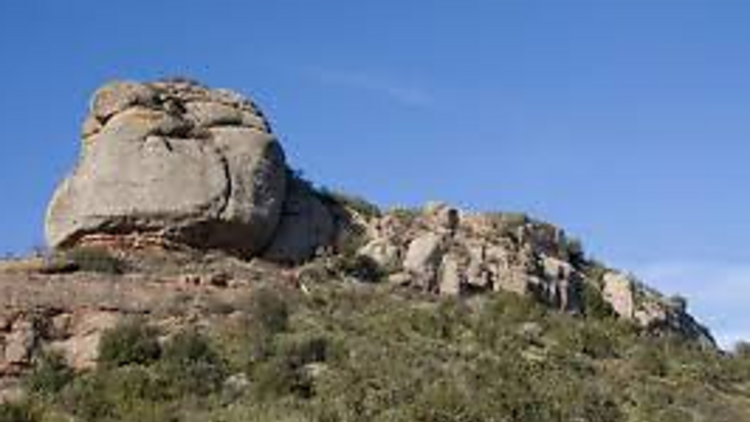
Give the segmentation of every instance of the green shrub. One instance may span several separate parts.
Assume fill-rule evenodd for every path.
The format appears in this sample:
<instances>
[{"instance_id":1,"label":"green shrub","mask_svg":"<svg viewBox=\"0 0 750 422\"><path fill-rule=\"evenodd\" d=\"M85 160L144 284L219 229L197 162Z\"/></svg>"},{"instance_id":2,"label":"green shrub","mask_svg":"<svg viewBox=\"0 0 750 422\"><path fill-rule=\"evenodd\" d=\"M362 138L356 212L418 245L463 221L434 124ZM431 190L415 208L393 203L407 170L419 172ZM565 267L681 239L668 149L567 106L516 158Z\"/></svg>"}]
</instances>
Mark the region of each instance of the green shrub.
<instances>
[{"instance_id":1,"label":"green shrub","mask_svg":"<svg viewBox=\"0 0 750 422\"><path fill-rule=\"evenodd\" d=\"M34 367L24 380L27 390L37 393L48 395L56 394L66 386L74 378L74 372L67 364L63 355L55 352L45 352L36 359Z\"/></svg>"},{"instance_id":2,"label":"green shrub","mask_svg":"<svg viewBox=\"0 0 750 422\"><path fill-rule=\"evenodd\" d=\"M589 389L583 396L583 402L581 408L581 416L588 422L618 422L625 421L625 415L622 411L619 406L612 398Z\"/></svg>"},{"instance_id":3,"label":"green shrub","mask_svg":"<svg viewBox=\"0 0 750 422\"><path fill-rule=\"evenodd\" d=\"M314 381L309 371L308 364L327 362L332 353L331 341L326 337L314 335L302 335L281 338L277 343L272 356L268 359L255 365L252 369L253 389L254 395L260 399L265 400L291 395L304 398L310 398L314 393Z\"/></svg>"},{"instance_id":4,"label":"green shrub","mask_svg":"<svg viewBox=\"0 0 750 422\"><path fill-rule=\"evenodd\" d=\"M142 403L165 401L168 397L165 385L170 381L161 378L159 373L151 367L131 365L126 367L115 368L102 373L106 383L106 394L111 400L114 406L120 414L129 413L132 409L142 407Z\"/></svg>"},{"instance_id":5,"label":"green shrub","mask_svg":"<svg viewBox=\"0 0 750 422\"><path fill-rule=\"evenodd\" d=\"M163 353L157 367L160 374L172 396L177 397L194 395L199 396L205 396L218 391L226 376L226 365L205 336L194 330L189 330L180 333L171 338L164 346Z\"/></svg>"},{"instance_id":6,"label":"green shrub","mask_svg":"<svg viewBox=\"0 0 750 422\"><path fill-rule=\"evenodd\" d=\"M577 324L564 330L560 334L560 345L564 350L565 353L578 353L583 354L595 359L610 358L616 357L618 353L618 347L617 334L611 331L607 325L581 324Z\"/></svg>"},{"instance_id":7,"label":"green shrub","mask_svg":"<svg viewBox=\"0 0 750 422\"><path fill-rule=\"evenodd\" d=\"M318 335L303 335L285 339L279 342L276 354L284 359L292 368L299 368L310 363L325 362L328 358L331 352L331 341L326 337Z\"/></svg>"},{"instance_id":8,"label":"green shrub","mask_svg":"<svg viewBox=\"0 0 750 422\"><path fill-rule=\"evenodd\" d=\"M378 206L368 201L361 197L348 194L342 192L334 191L324 187L317 191L318 196L324 203L341 206L350 209L359 214L367 219L377 218L381 215L381 211Z\"/></svg>"},{"instance_id":9,"label":"green shrub","mask_svg":"<svg viewBox=\"0 0 750 422\"><path fill-rule=\"evenodd\" d=\"M64 257L71 262L81 271L111 274L123 274L127 269L126 263L115 255L108 249L100 247L78 247L73 249L69 250L64 253Z\"/></svg>"},{"instance_id":10,"label":"green shrub","mask_svg":"<svg viewBox=\"0 0 750 422\"><path fill-rule=\"evenodd\" d=\"M274 334L280 333L286 331L289 325L290 309L289 303L280 290L272 287L265 286L256 290L251 296L249 314L252 329L261 331L265 333Z\"/></svg>"},{"instance_id":11,"label":"green shrub","mask_svg":"<svg viewBox=\"0 0 750 422\"><path fill-rule=\"evenodd\" d=\"M481 414L482 405L475 402L473 395L456 387L455 382L444 381L430 387L419 396L414 404L408 409L409 420L421 422L481 422L487 420L485 415Z\"/></svg>"},{"instance_id":12,"label":"green shrub","mask_svg":"<svg viewBox=\"0 0 750 422\"><path fill-rule=\"evenodd\" d=\"M261 286L252 293L246 309L248 316L247 326L248 330L238 334L242 342L242 351L235 352L232 361L235 365L239 364L244 369L255 362L268 358L273 352L275 336L288 330L291 311L290 300L287 296L286 292L277 287Z\"/></svg>"},{"instance_id":13,"label":"green shrub","mask_svg":"<svg viewBox=\"0 0 750 422\"><path fill-rule=\"evenodd\" d=\"M147 325L140 319L134 319L120 324L114 328L103 333L99 346L99 363L107 367L115 367L133 364L148 364L159 358L161 349L158 339L158 331Z\"/></svg>"},{"instance_id":14,"label":"green shrub","mask_svg":"<svg viewBox=\"0 0 750 422\"><path fill-rule=\"evenodd\" d=\"M381 281L385 276L385 272L375 260L368 256L357 254L349 255L348 253L341 256L336 269L340 272L348 276L354 277L362 281L375 283Z\"/></svg>"},{"instance_id":15,"label":"green shrub","mask_svg":"<svg viewBox=\"0 0 750 422\"><path fill-rule=\"evenodd\" d=\"M585 260L585 253L583 245L581 241L576 238L571 239L567 239L564 245L564 249L565 255L568 259L576 265L582 264Z\"/></svg>"},{"instance_id":16,"label":"green shrub","mask_svg":"<svg viewBox=\"0 0 750 422\"><path fill-rule=\"evenodd\" d=\"M35 422L40 419L29 404L25 402L19 403L0 403L0 422Z\"/></svg>"},{"instance_id":17,"label":"green shrub","mask_svg":"<svg viewBox=\"0 0 750 422\"><path fill-rule=\"evenodd\" d=\"M580 295L582 302L583 312L585 316L600 319L615 317L615 312L611 305L606 301L604 299L601 291L596 286L589 282L582 282L581 287Z\"/></svg>"},{"instance_id":18,"label":"green shrub","mask_svg":"<svg viewBox=\"0 0 750 422\"><path fill-rule=\"evenodd\" d=\"M114 414L114 405L109 399L106 393L107 389L105 379L101 373L93 372L78 377L64 389L59 399L64 409L84 421L89 422L98 422L106 419Z\"/></svg>"},{"instance_id":19,"label":"green shrub","mask_svg":"<svg viewBox=\"0 0 750 422\"><path fill-rule=\"evenodd\" d=\"M276 357L258 364L254 366L251 375L253 396L261 401L267 401L280 398L293 393L300 383L300 379L299 374L296 369L289 365L289 363L283 359Z\"/></svg>"},{"instance_id":20,"label":"green shrub","mask_svg":"<svg viewBox=\"0 0 750 422\"><path fill-rule=\"evenodd\" d=\"M464 299L444 299L386 286L357 287L346 283L312 285L309 296L291 296L277 287L259 288L244 307L249 315L246 323L211 325L222 347L215 350L213 343L196 331L185 331L165 342L157 359L111 358L115 363L78 375L56 394L30 394L31 408L55 420L144 422L218 420L350 422L451 421L555 422L624 422L626 413L630 422L691 420L733 422L746 419L747 355L731 356L701 348L687 339L653 338L614 318L582 318L550 310L524 297L502 293ZM231 392L225 375L244 371L248 382L239 379ZM254 353L257 337L263 340L262 352L246 363L243 357ZM232 353L237 355L230 372L223 360ZM528 328L534 341L519 334ZM138 334L133 342L153 336ZM55 387L56 381L39 383Z\"/></svg>"},{"instance_id":21,"label":"green shrub","mask_svg":"<svg viewBox=\"0 0 750 422\"><path fill-rule=\"evenodd\" d=\"M667 303L674 308L681 312L686 312L688 305L688 300L686 297L679 295L674 295L667 298Z\"/></svg>"},{"instance_id":22,"label":"green shrub","mask_svg":"<svg viewBox=\"0 0 750 422\"><path fill-rule=\"evenodd\" d=\"M632 358L632 363L635 370L643 372L651 376L664 377L668 374L669 367L666 357L661 349L657 347L649 345L641 346L636 349Z\"/></svg>"}]
</instances>

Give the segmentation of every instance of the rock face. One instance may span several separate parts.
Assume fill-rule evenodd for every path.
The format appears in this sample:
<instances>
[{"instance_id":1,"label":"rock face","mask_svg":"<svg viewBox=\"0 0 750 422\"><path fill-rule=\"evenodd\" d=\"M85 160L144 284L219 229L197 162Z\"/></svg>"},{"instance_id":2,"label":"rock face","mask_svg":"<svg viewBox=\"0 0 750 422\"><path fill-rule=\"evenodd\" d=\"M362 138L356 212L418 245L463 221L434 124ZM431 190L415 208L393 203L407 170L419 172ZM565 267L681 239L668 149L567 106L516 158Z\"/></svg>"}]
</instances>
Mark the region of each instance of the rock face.
<instances>
[{"instance_id":1,"label":"rock face","mask_svg":"<svg viewBox=\"0 0 750 422\"><path fill-rule=\"evenodd\" d=\"M635 285L633 281L624 274L617 272L607 272L603 278L603 294L604 298L612 307L615 312L621 317L631 319L635 318L635 302L634 289Z\"/></svg>"},{"instance_id":2,"label":"rock face","mask_svg":"<svg viewBox=\"0 0 750 422\"><path fill-rule=\"evenodd\" d=\"M220 248L248 256L258 253L270 242L278 224L286 194L286 165L283 151L262 114L251 101L231 91L210 89L190 81L174 80L153 83L113 82L98 90L91 103L90 114L84 123L82 154L75 171L58 188L48 210L46 229L49 244L54 247L68 246L84 241L88 235L106 234L149 233L174 241L204 248Z\"/></svg>"},{"instance_id":3,"label":"rock face","mask_svg":"<svg viewBox=\"0 0 750 422\"><path fill-rule=\"evenodd\" d=\"M278 262L299 263L313 256L319 247L330 244L335 234L335 226L333 218L328 209L316 195L312 188L307 184L300 180L290 177L289 188L283 208L280 223L270 245L263 253L263 257Z\"/></svg>"},{"instance_id":4,"label":"rock face","mask_svg":"<svg viewBox=\"0 0 750 422\"><path fill-rule=\"evenodd\" d=\"M533 221L524 216L503 214L466 214L445 204L432 203L420 210L393 210L372 221L362 231L368 233L368 238L359 252L393 272L391 279L400 284L406 283L425 290L447 295L452 295L490 291L507 291L534 296L554 307L573 312L580 311L581 305L577 293L584 278L579 269L572 265L568 250L568 243L561 231L549 225Z\"/></svg>"},{"instance_id":5,"label":"rock face","mask_svg":"<svg viewBox=\"0 0 750 422\"><path fill-rule=\"evenodd\" d=\"M612 307L616 314L622 318L630 320L645 328L656 330L664 330L679 333L686 337L712 346L714 342L709 331L695 320L687 311L685 303L664 297L656 291L645 286L633 277L618 271L610 271L603 276L603 297Z\"/></svg>"},{"instance_id":6,"label":"rock face","mask_svg":"<svg viewBox=\"0 0 750 422\"><path fill-rule=\"evenodd\" d=\"M581 292L591 288L620 317L631 321L644 328L658 332L674 332L710 346L714 344L711 334L688 313L683 302L666 298L631 277L618 271L608 270L598 276L591 275L592 262L585 259L578 243L569 239L562 230L550 224L512 213L465 213L444 204L431 203L420 209L394 209L376 218L356 220L365 226L359 231L367 234L357 254L369 257L386 271L390 282L444 295L463 295L495 291L506 291L533 297L554 308L571 313L585 313L587 305Z\"/></svg>"}]
</instances>

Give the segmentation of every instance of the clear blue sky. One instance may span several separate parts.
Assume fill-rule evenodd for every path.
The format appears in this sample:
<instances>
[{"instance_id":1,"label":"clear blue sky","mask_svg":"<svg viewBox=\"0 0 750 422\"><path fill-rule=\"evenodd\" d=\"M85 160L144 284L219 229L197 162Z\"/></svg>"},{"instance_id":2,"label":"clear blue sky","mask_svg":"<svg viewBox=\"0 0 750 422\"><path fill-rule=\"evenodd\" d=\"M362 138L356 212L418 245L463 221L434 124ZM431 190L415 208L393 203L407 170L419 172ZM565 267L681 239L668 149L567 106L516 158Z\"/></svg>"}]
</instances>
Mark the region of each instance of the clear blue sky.
<instances>
[{"instance_id":1,"label":"clear blue sky","mask_svg":"<svg viewBox=\"0 0 750 422\"><path fill-rule=\"evenodd\" d=\"M46 204L57 182L72 168L78 153L78 132L91 92L110 78L148 79L179 74L252 95L269 114L293 165L320 184L355 192L384 205L414 205L439 198L473 209L523 210L563 226L583 240L593 255L634 272L669 293L682 292L690 298L692 308L723 340L750 336L750 247L750 200L745 192L750 170L750 2L706 0L535 0L205 1L7 1L0 2L0 193L0 250L19 253L43 242L42 223Z\"/></svg>"}]
</instances>

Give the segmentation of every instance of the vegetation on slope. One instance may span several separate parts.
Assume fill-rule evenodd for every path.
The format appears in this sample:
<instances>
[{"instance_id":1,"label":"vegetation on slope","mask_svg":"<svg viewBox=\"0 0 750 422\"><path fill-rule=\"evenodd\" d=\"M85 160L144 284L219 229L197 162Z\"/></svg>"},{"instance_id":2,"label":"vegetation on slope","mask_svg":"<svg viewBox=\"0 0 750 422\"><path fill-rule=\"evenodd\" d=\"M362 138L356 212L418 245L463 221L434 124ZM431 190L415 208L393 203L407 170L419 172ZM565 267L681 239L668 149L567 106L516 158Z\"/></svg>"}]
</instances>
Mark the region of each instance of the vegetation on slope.
<instances>
[{"instance_id":1,"label":"vegetation on slope","mask_svg":"<svg viewBox=\"0 0 750 422\"><path fill-rule=\"evenodd\" d=\"M309 295L275 286L260 287L237 320L217 327L193 326L167 339L145 320L130 321L107 333L100 344L101 361L96 370L74 375L53 355L42 356L26 382L32 392L25 402L0 406L0 421L306 421L377 421L630 422L750 421L750 354L741 348L733 356L676 339L648 337L633 326L598 312L576 317L555 312L518 296L500 293L467 299L444 299L380 285L320 284L311 285Z\"/></svg>"}]
</instances>

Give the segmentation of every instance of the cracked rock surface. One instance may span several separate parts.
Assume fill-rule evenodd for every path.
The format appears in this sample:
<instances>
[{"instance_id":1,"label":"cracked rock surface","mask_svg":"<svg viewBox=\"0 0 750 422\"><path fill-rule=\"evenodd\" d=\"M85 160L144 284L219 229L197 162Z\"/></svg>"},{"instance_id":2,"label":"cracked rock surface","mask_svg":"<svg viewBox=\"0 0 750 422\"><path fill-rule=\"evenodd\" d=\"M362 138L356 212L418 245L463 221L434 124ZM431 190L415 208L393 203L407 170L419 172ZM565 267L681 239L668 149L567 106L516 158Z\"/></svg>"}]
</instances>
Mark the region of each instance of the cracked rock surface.
<instances>
[{"instance_id":1,"label":"cracked rock surface","mask_svg":"<svg viewBox=\"0 0 750 422\"><path fill-rule=\"evenodd\" d=\"M82 130L82 154L76 169L58 188L48 210L46 228L48 242L53 247L66 247L85 240L86 236L96 234L150 233L175 241L203 248L220 248L246 256L257 254L270 242L279 222L286 194L287 175L284 153L265 118L252 101L230 90L212 90L195 82L184 80L168 80L150 83L112 82L99 89L95 94Z\"/></svg>"}]
</instances>

